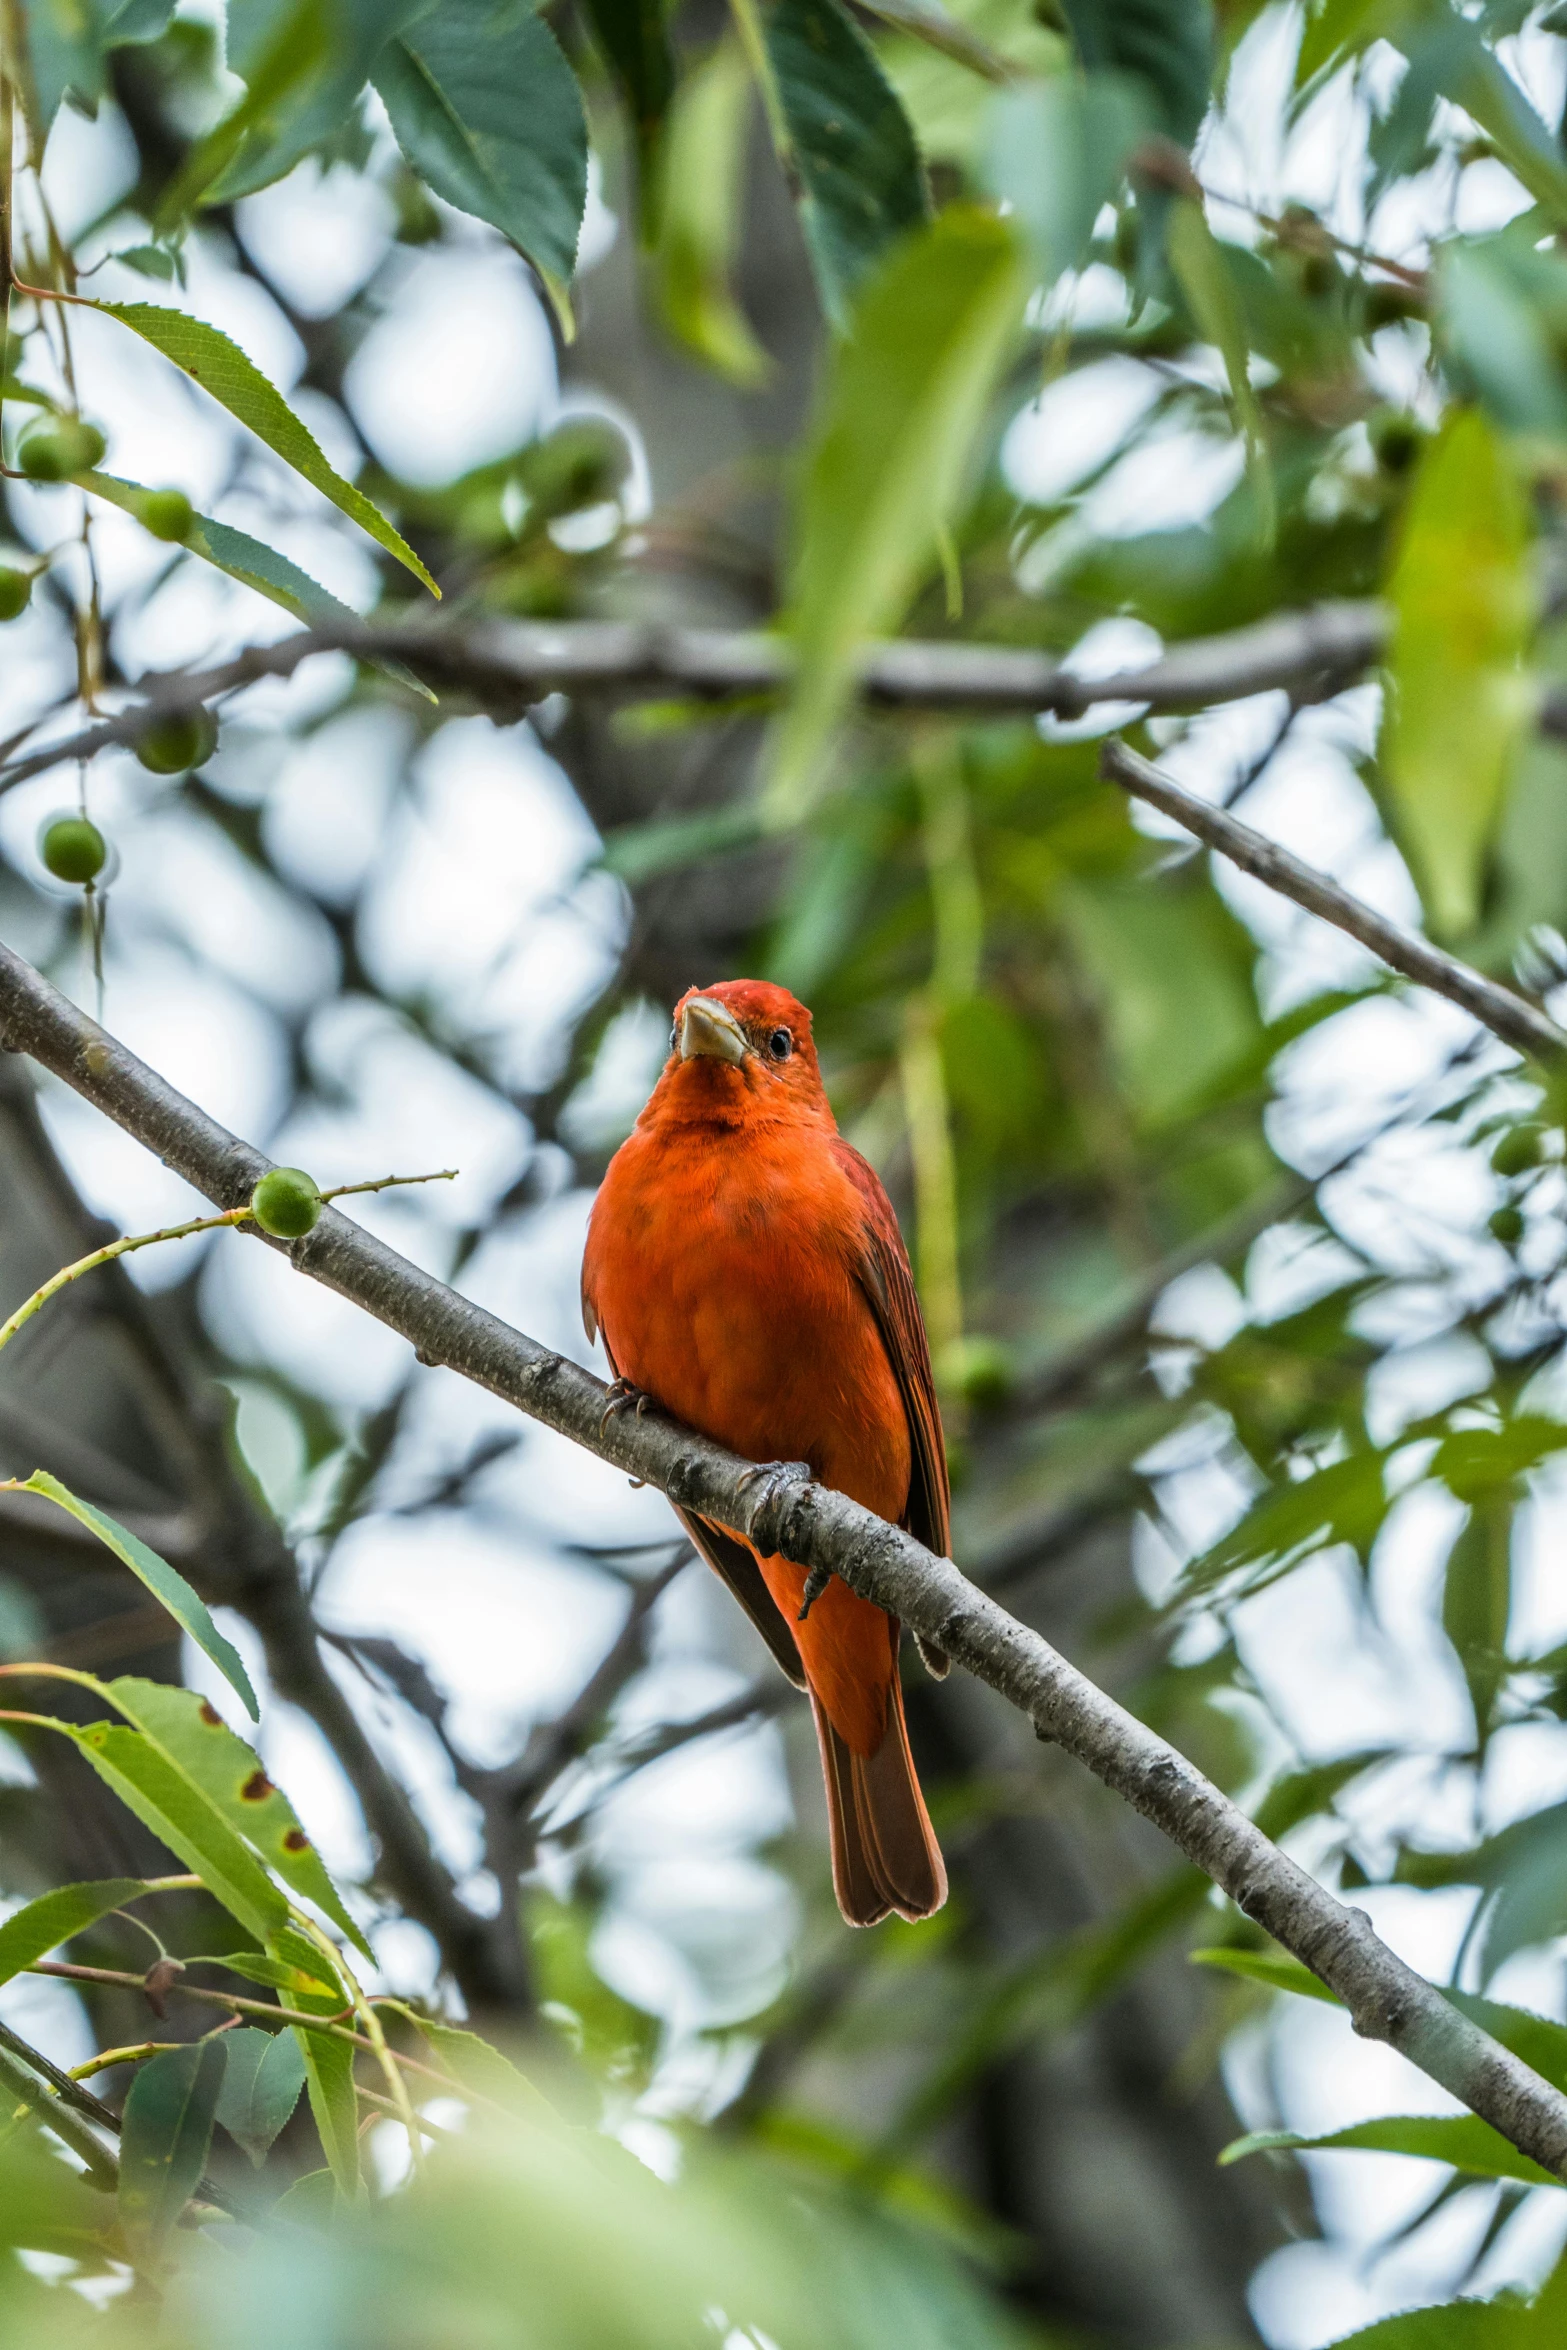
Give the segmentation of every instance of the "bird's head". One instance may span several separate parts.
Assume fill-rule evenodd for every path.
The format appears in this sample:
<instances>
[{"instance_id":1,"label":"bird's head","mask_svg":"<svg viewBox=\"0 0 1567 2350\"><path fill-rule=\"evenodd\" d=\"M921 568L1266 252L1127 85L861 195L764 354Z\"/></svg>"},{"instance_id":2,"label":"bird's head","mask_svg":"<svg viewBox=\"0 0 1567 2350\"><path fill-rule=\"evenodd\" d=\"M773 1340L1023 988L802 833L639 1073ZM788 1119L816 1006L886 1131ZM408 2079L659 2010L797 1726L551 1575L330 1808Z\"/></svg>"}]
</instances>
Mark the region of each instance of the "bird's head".
<instances>
[{"instance_id":1,"label":"bird's head","mask_svg":"<svg viewBox=\"0 0 1567 2350\"><path fill-rule=\"evenodd\" d=\"M679 1118L731 1124L802 1116L830 1117L811 1033L811 1013L784 987L756 980L736 980L688 990L674 1009L670 1055L649 1108Z\"/></svg>"}]
</instances>

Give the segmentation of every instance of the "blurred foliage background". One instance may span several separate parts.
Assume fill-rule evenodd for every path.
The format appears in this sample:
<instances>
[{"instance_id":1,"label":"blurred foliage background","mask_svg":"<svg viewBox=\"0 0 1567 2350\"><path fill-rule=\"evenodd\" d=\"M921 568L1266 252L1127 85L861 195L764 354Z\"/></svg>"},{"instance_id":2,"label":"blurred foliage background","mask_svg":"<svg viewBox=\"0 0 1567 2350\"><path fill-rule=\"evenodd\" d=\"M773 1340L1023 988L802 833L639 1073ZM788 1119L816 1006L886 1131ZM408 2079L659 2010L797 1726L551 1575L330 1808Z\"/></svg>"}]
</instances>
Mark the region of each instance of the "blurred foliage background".
<instances>
[{"instance_id":1,"label":"blurred foliage background","mask_svg":"<svg viewBox=\"0 0 1567 2350\"><path fill-rule=\"evenodd\" d=\"M365 1222L541 1339L585 1357L574 1298L586 1200L654 1078L678 992L747 971L808 999L840 1123L893 1190L913 1249L949 1422L960 1563L1184 1750L1433 1978L1560 2020L1567 1883L1560 1086L1099 782L1095 739L1111 725L1375 904L1548 1003L1567 973L1567 752L1536 720L1558 675L1567 403L1567 17L1514 0L1230 0L930 0L373 5L7 0L15 277L103 308L11 291L5 377L4 757L159 669L216 663L334 609L406 617L424 590L352 498L388 514L457 625L613 617L795 632L803 675L786 711L584 695L506 711L327 654L225 702L218 739L0 782L0 931L215 1115L325 1182L457 1164L456 1185L366 1202ZM222 1613L265 1695L260 1749L340 1878L386 1989L474 2020L603 2136L591 2157L535 2119L444 2151L425 2182L276 2252L200 2244L161 2318L22 2132L10 2150L12 2339L251 2342L832 2340L1307 2350L1417 2302L1488 2301L1374 2336L1390 2349L1542 2339L1566 2217L1554 2187L1385 2150L1216 2160L1238 2134L1449 2111L1427 2082L1246 1962L1256 1933L1140 1822L975 1685L910 1677L911 1730L954 1880L939 1921L851 1937L834 1912L808 1725L666 1512L227 1235L138 1257L70 1291L0 1356L0 1471L48 1468L154 1543ZM877 633L1040 647L1099 678L1292 607L1380 595L1393 616L1389 663L1154 721L907 718L848 706L854 646ZM0 1304L104 1238L197 1212L179 1184L15 1061L0 1069ZM0 1494L0 1643L9 1655L217 1687L81 1527ZM24 1730L0 1746L0 1896L169 1867L85 1768ZM0 2019L67 2067L149 2036L139 1990L16 1976ZM314 460L282 446L254 386L172 335L170 316L222 328L310 429ZM91 900L43 869L38 833L80 800L111 845ZM195 1890L156 1913L173 1956L239 1948ZM140 1973L146 1933L111 1913L70 1943L75 1962ZM275 2189L320 2166L303 2107L267 2161Z\"/></svg>"}]
</instances>

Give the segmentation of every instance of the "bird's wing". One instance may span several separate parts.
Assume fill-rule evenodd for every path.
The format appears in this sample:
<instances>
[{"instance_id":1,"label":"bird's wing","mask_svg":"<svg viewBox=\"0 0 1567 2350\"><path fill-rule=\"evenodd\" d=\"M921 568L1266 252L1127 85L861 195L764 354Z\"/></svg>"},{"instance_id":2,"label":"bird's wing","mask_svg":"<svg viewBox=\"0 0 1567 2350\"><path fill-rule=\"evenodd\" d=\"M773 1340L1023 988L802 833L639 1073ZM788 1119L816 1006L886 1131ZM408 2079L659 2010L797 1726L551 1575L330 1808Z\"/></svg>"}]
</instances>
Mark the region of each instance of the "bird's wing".
<instances>
[{"instance_id":1,"label":"bird's wing","mask_svg":"<svg viewBox=\"0 0 1567 2350\"><path fill-rule=\"evenodd\" d=\"M752 1550L726 1529L671 1503L695 1548L723 1581L752 1622L787 1678L799 1689L807 1687L805 1673L793 1630L770 1594ZM601 1337L596 1314L588 1296L585 1276L583 1295L583 1319L590 1341ZM606 1337L603 1345L613 1376L620 1376Z\"/></svg>"},{"instance_id":2,"label":"bird's wing","mask_svg":"<svg viewBox=\"0 0 1567 2350\"><path fill-rule=\"evenodd\" d=\"M950 1495L944 1438L925 1328L905 1247L893 1208L873 1168L841 1137L833 1145L835 1157L859 1193L863 1212L863 1250L856 1270L874 1315L904 1403L911 1449L911 1476L908 1500L901 1523L925 1546L943 1558L950 1555Z\"/></svg>"}]
</instances>

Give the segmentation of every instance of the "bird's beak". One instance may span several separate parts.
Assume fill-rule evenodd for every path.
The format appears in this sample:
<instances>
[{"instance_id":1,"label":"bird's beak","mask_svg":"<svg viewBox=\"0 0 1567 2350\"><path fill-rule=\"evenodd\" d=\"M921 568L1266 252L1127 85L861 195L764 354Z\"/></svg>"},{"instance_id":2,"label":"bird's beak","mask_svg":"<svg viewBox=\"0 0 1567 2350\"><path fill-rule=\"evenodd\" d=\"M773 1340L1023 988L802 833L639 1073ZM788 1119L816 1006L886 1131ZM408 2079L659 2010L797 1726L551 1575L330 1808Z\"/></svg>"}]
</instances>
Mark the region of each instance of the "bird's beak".
<instances>
[{"instance_id":1,"label":"bird's beak","mask_svg":"<svg viewBox=\"0 0 1567 2350\"><path fill-rule=\"evenodd\" d=\"M748 1048L740 1025L723 1005L711 999L696 997L687 1003L681 1016L679 1050L683 1062L698 1057L707 1057L733 1064L741 1063Z\"/></svg>"}]
</instances>

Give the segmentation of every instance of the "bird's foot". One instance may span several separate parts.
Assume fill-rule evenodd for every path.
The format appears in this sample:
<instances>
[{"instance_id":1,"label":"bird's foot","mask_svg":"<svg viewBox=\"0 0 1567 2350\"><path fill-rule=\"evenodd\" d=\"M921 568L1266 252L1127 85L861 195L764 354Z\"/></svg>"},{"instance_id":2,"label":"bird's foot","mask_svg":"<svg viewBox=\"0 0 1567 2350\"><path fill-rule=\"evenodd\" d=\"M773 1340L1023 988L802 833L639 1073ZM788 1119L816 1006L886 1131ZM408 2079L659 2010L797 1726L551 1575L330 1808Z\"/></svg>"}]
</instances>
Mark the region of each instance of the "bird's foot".
<instances>
[{"instance_id":1,"label":"bird's foot","mask_svg":"<svg viewBox=\"0 0 1567 2350\"><path fill-rule=\"evenodd\" d=\"M608 1387L606 1404L601 1419L599 1432L601 1439L610 1420L618 1414L632 1408L639 1419L648 1408L653 1399L629 1380L618 1377Z\"/></svg>"},{"instance_id":2,"label":"bird's foot","mask_svg":"<svg viewBox=\"0 0 1567 2350\"><path fill-rule=\"evenodd\" d=\"M832 1579L832 1569L818 1565L809 1570L804 1588L801 1605L796 1618L797 1623L804 1623L817 1600L821 1597Z\"/></svg>"},{"instance_id":3,"label":"bird's foot","mask_svg":"<svg viewBox=\"0 0 1567 2350\"><path fill-rule=\"evenodd\" d=\"M771 1529L771 1521L787 1499L791 1490L814 1482L814 1473L809 1463L802 1461L775 1461L755 1464L743 1471L738 1481L741 1491L758 1483L764 1488L760 1505L752 1514L749 1537L760 1555L776 1554L780 1546Z\"/></svg>"}]
</instances>

